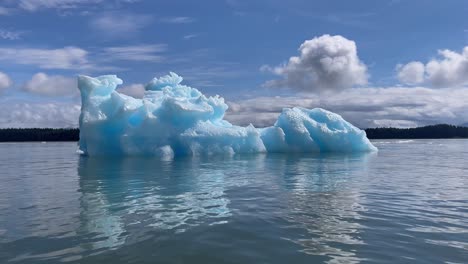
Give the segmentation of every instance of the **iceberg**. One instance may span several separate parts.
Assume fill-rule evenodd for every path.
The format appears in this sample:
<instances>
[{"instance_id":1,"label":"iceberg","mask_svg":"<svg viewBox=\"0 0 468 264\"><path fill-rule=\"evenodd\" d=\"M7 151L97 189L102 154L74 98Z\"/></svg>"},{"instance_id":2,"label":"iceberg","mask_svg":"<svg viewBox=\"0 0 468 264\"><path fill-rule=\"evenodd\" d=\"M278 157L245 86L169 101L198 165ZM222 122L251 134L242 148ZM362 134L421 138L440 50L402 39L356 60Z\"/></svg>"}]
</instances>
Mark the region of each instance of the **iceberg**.
<instances>
[{"instance_id":1,"label":"iceberg","mask_svg":"<svg viewBox=\"0 0 468 264\"><path fill-rule=\"evenodd\" d=\"M181 84L183 78L172 72L168 75L154 79L146 85L144 97L139 99L116 92L116 87L124 82L115 75L106 75L98 77L78 76L78 83L82 103L79 121L80 132L79 151L84 155L94 156L101 155L147 155L173 158L177 156L227 154L280 152L285 153L294 152L298 153L313 152L368 152L377 150L367 138L365 132L353 126L339 115L320 108L308 109L297 107L284 109L273 126L262 128L255 128L252 124L245 127L234 125L223 119L228 106L221 96L206 96L197 89Z\"/></svg>"}]
</instances>

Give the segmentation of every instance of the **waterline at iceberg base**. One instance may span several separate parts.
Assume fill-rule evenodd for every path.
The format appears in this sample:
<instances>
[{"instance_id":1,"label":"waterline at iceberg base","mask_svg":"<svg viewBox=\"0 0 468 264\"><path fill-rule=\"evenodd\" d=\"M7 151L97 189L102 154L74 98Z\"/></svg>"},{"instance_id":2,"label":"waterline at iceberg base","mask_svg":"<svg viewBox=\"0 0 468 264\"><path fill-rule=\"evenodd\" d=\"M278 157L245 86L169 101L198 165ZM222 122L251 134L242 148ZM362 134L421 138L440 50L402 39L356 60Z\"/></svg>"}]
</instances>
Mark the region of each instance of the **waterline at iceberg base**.
<instances>
[{"instance_id":1,"label":"waterline at iceberg base","mask_svg":"<svg viewBox=\"0 0 468 264\"><path fill-rule=\"evenodd\" d=\"M144 99L138 99L116 92L116 87L124 82L115 75L107 75L94 78L86 76L78 76L78 87L81 93L82 106L79 123L80 127L79 149L82 154L91 156L104 155L140 155L172 158L176 156L199 155L280 152L284 153L293 152L366 152L378 150L370 142L364 132L346 121L339 115L320 108L310 109L296 107L284 109L273 126L264 128L256 128L252 125L244 127L234 125L223 119L228 106L220 96L207 97L198 90L181 84L183 78L174 73L154 79L146 85Z\"/></svg>"}]
</instances>

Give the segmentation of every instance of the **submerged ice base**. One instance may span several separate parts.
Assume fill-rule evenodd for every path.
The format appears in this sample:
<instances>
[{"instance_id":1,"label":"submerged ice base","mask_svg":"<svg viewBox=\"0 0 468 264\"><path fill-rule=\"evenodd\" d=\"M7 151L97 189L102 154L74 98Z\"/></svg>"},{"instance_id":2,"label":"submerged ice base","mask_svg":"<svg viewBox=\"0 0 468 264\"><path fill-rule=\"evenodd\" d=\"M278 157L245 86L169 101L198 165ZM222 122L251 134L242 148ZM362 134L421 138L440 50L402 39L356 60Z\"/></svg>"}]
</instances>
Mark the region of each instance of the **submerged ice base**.
<instances>
[{"instance_id":1,"label":"submerged ice base","mask_svg":"<svg viewBox=\"0 0 468 264\"><path fill-rule=\"evenodd\" d=\"M78 76L78 87L81 93L82 106L79 123L80 129L79 147L82 154L89 155L148 155L166 157L189 155L201 155L274 152L364 152L377 150L370 142L363 131L353 126L339 115L319 108L309 109L296 107L284 109L273 126L264 128L256 128L252 125L244 127L234 125L223 119L228 106L220 96L207 97L196 89L180 84L183 78L174 73L154 79L145 86L146 91L143 99L138 99L116 92L116 86L122 84L122 80L113 75L107 75L94 78L86 76Z\"/></svg>"}]
</instances>

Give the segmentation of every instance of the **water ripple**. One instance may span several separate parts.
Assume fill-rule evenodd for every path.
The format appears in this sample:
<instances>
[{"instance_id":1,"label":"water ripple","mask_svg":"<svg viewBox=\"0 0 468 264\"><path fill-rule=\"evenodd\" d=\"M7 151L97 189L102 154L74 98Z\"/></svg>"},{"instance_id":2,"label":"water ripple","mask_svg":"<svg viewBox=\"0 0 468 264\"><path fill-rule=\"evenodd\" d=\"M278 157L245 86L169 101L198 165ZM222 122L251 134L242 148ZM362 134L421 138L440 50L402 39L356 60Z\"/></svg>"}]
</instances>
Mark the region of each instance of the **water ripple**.
<instances>
[{"instance_id":1,"label":"water ripple","mask_svg":"<svg viewBox=\"0 0 468 264\"><path fill-rule=\"evenodd\" d=\"M0 144L0 263L51 263L60 262L83 263L113 263L117 261L129 263L155 262L168 263L285 263L465 263L468 258L468 168L468 140L425 140L397 141L389 140L376 142L380 149L378 155L252 155L182 159L163 161L145 158L105 159L80 157L74 153L75 144L67 143L36 144L32 143Z\"/></svg>"}]
</instances>

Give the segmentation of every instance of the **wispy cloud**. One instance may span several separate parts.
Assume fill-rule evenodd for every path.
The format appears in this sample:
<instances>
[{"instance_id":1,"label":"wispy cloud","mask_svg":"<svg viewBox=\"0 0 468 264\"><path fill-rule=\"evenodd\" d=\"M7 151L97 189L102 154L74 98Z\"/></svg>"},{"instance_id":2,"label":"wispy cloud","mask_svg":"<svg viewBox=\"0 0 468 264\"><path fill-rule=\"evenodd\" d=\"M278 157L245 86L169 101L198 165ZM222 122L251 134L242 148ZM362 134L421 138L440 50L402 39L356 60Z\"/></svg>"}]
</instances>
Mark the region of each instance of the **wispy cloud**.
<instances>
[{"instance_id":1,"label":"wispy cloud","mask_svg":"<svg viewBox=\"0 0 468 264\"><path fill-rule=\"evenodd\" d=\"M20 65L26 65L36 67L40 69L54 69L80 71L94 72L103 71L119 71L123 69L112 65L116 61L161 62L164 58L163 54L167 49L167 44L141 44L143 45L123 46L115 46L96 49L90 51L82 48L72 46L52 49L28 48L0 47L0 66L4 63Z\"/></svg>"},{"instance_id":2,"label":"wispy cloud","mask_svg":"<svg viewBox=\"0 0 468 264\"><path fill-rule=\"evenodd\" d=\"M0 15L10 15L12 11L12 9L11 8L1 7L0 5Z\"/></svg>"},{"instance_id":3,"label":"wispy cloud","mask_svg":"<svg viewBox=\"0 0 468 264\"><path fill-rule=\"evenodd\" d=\"M243 11L234 11L233 14L235 16L241 17L245 17L247 14L247 12Z\"/></svg>"},{"instance_id":4,"label":"wispy cloud","mask_svg":"<svg viewBox=\"0 0 468 264\"><path fill-rule=\"evenodd\" d=\"M15 5L19 8L32 12L42 9L72 9L80 7L87 5L92 5L100 3L105 0L17 0Z\"/></svg>"},{"instance_id":5,"label":"wispy cloud","mask_svg":"<svg viewBox=\"0 0 468 264\"><path fill-rule=\"evenodd\" d=\"M104 48L102 53L100 54L104 59L128 61L145 61L158 62L163 60L163 56L157 54L167 50L167 44L153 44L151 45L144 45L124 46L112 47Z\"/></svg>"},{"instance_id":6,"label":"wispy cloud","mask_svg":"<svg viewBox=\"0 0 468 264\"><path fill-rule=\"evenodd\" d=\"M197 49L185 52L180 52L176 54L168 54L165 63L165 68L181 75L186 80L187 84L202 89L205 87L221 87L231 80L235 80L247 74L256 74L252 69L248 69L237 62L227 61L226 60L220 61L218 56L220 51L206 48L204 49ZM157 72L156 75L162 75L167 74L167 70L161 72Z\"/></svg>"},{"instance_id":7,"label":"wispy cloud","mask_svg":"<svg viewBox=\"0 0 468 264\"><path fill-rule=\"evenodd\" d=\"M99 33L104 35L107 37L121 37L125 38L132 37L141 30L145 27L150 24L152 20L151 16L139 14L126 13L122 12L108 12L103 14L102 13L95 16L90 22L90 27L95 30L99 31Z\"/></svg>"},{"instance_id":8,"label":"wispy cloud","mask_svg":"<svg viewBox=\"0 0 468 264\"><path fill-rule=\"evenodd\" d=\"M396 5L402 2L401 0L390 0L388 3L389 7L390 6Z\"/></svg>"},{"instance_id":9,"label":"wispy cloud","mask_svg":"<svg viewBox=\"0 0 468 264\"><path fill-rule=\"evenodd\" d=\"M77 47L71 46L57 49L20 48L0 48L0 60L9 62L10 63L28 65L37 66L43 69L79 69L90 68L91 66L87 58L87 51Z\"/></svg>"},{"instance_id":10,"label":"wispy cloud","mask_svg":"<svg viewBox=\"0 0 468 264\"><path fill-rule=\"evenodd\" d=\"M16 40L20 39L24 32L18 31L12 31L0 28L0 37L1 39L10 40Z\"/></svg>"},{"instance_id":11,"label":"wispy cloud","mask_svg":"<svg viewBox=\"0 0 468 264\"><path fill-rule=\"evenodd\" d=\"M195 19L190 17L180 16L178 17L165 17L160 19L160 22L164 23L175 24L184 24L191 23L195 22Z\"/></svg>"},{"instance_id":12,"label":"wispy cloud","mask_svg":"<svg viewBox=\"0 0 468 264\"><path fill-rule=\"evenodd\" d=\"M376 15L373 13L365 13L361 14L329 14L320 18L328 22L342 25L347 26L351 26L361 28L366 28L368 29L372 27L372 24L368 22L368 18L369 18Z\"/></svg>"},{"instance_id":13,"label":"wispy cloud","mask_svg":"<svg viewBox=\"0 0 468 264\"><path fill-rule=\"evenodd\" d=\"M375 25L372 23L372 19L378 14L372 12L360 13L335 13L337 12L321 14L313 13L307 10L295 10L294 13L300 16L310 18L324 22L334 24L347 27L351 27L365 29L375 29Z\"/></svg>"},{"instance_id":14,"label":"wispy cloud","mask_svg":"<svg viewBox=\"0 0 468 264\"><path fill-rule=\"evenodd\" d=\"M188 40L198 37L198 34L190 34L183 36L183 39Z\"/></svg>"},{"instance_id":15,"label":"wispy cloud","mask_svg":"<svg viewBox=\"0 0 468 264\"><path fill-rule=\"evenodd\" d=\"M215 63L209 62L204 66L182 67L176 67L177 74L180 73L189 84L195 87L201 88L206 87L223 87L226 79L232 79L237 78L246 72L242 71L244 70L239 69L239 65L231 63L226 62L222 63Z\"/></svg>"},{"instance_id":16,"label":"wispy cloud","mask_svg":"<svg viewBox=\"0 0 468 264\"><path fill-rule=\"evenodd\" d=\"M0 3L0 15L10 15L14 12L26 11L27 12L36 12L49 9L56 10L59 14L63 16L75 14L89 14L90 12L104 10L113 10L121 8L123 5L135 3L142 0L69 0L2 0Z\"/></svg>"}]
</instances>

